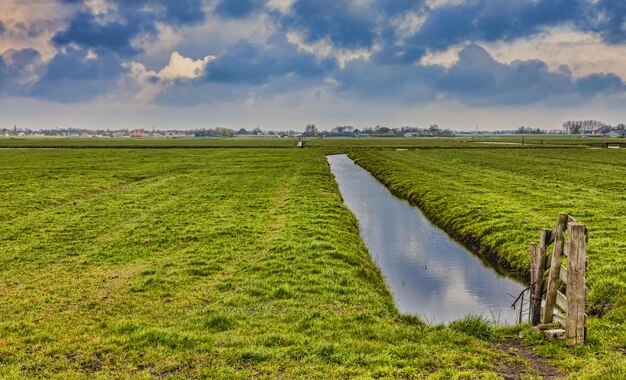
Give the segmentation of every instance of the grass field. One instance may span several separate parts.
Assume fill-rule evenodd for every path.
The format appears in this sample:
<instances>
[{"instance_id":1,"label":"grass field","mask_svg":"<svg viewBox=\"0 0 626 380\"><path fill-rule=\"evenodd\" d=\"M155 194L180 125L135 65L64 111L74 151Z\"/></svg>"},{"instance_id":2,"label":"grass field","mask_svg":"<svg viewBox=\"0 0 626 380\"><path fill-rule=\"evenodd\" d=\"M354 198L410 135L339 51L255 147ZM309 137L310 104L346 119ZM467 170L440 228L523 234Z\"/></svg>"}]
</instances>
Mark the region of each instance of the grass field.
<instances>
[{"instance_id":1,"label":"grass field","mask_svg":"<svg viewBox=\"0 0 626 380\"><path fill-rule=\"evenodd\" d=\"M571 147L607 143L621 143L624 139L588 138L553 135L527 135L523 136L505 135L468 135L451 138L426 137L422 138L399 138L395 137L375 138L362 137L356 138L323 138L315 137L306 139L308 146L314 148L322 148L328 153L340 153L352 150L367 149L410 148L434 149L451 148L486 148ZM283 138L270 136L258 137L214 138L174 137L150 138L100 138L58 137L51 138L39 137L22 137L0 138L0 148L122 148L145 149L200 148L287 148L295 147L298 141L296 137Z\"/></svg>"},{"instance_id":2,"label":"grass field","mask_svg":"<svg viewBox=\"0 0 626 380\"><path fill-rule=\"evenodd\" d=\"M590 227L590 239L588 247L589 267L587 282L589 289L588 311L593 317L590 322L590 336L616 352L623 352L626 348L626 230L626 151L606 149L525 149L473 149L469 150L364 151L353 152L351 156L395 193L417 205L436 223L458 239L484 256L499 262L513 271L526 275L529 267L529 242L538 240L541 227L554 227L559 211L567 212Z\"/></svg>"},{"instance_id":3,"label":"grass field","mask_svg":"<svg viewBox=\"0 0 626 380\"><path fill-rule=\"evenodd\" d=\"M323 153L314 150L278 149L156 150L0 150L0 316L0 378L165 378L336 377L412 376L497 378L498 363L512 360L494 352L488 343L442 326L426 326L416 318L399 315L380 275L359 238L356 221L342 203Z\"/></svg>"},{"instance_id":4,"label":"grass field","mask_svg":"<svg viewBox=\"0 0 626 380\"><path fill-rule=\"evenodd\" d=\"M112 138L90 137L86 138L80 137L26 137L0 138L0 148L127 148L138 149L207 148L286 148L295 147L298 138L285 138L269 137L251 137L217 138L173 137L151 138Z\"/></svg>"},{"instance_id":5,"label":"grass field","mask_svg":"<svg viewBox=\"0 0 626 380\"><path fill-rule=\"evenodd\" d=\"M239 139L198 139L218 143L222 149L76 149L0 149L0 379L173 378L320 378L369 377L498 378L502 366L517 364L527 368L528 378L535 374L527 362L494 346L489 339L523 335L525 343L535 343L535 351L576 378L619 378L625 373L626 321L624 238L625 151L572 149L428 149L413 151L390 151L402 139L372 139L360 145L353 139L311 140L312 149L269 149L264 138L257 149L254 140L246 140L246 149L228 147ZM356 220L344 206L324 155L328 152L347 151L398 194L420 205L433 220L461 239L480 244L480 253L498 257L513 271L527 268L527 242L536 238L541 227L553 226L558 211L567 211L590 226L590 345L567 351L560 342L546 342L529 333L527 326L496 330L472 319L447 326L428 326L415 317L399 314L380 274L359 237ZM440 140L441 147L451 148L463 142ZM438 147L432 139L413 142ZM273 139L293 146L295 139Z\"/></svg>"}]
</instances>

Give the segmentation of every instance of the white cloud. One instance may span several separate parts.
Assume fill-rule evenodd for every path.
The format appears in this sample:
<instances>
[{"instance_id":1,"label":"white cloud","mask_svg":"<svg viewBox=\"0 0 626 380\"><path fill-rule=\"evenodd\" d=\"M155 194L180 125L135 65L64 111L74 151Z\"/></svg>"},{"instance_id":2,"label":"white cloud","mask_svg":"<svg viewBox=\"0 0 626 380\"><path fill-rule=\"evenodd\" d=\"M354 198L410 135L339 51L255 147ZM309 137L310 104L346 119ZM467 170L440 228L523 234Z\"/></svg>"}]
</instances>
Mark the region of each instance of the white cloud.
<instances>
[{"instance_id":1,"label":"white cloud","mask_svg":"<svg viewBox=\"0 0 626 380\"><path fill-rule=\"evenodd\" d=\"M57 1L37 0L1 0L0 5L0 17L7 30L0 35L0 54L10 49L21 49L32 48L38 50L42 55L43 61L46 62L53 58L56 53L56 49L50 42L51 37L65 28L69 19L76 11L78 7L64 5Z\"/></svg>"},{"instance_id":2,"label":"white cloud","mask_svg":"<svg viewBox=\"0 0 626 380\"><path fill-rule=\"evenodd\" d=\"M295 0L268 0L267 5L268 9L275 10L283 14L288 14L290 11L292 7L295 2Z\"/></svg>"},{"instance_id":3,"label":"white cloud","mask_svg":"<svg viewBox=\"0 0 626 380\"><path fill-rule=\"evenodd\" d=\"M553 70L564 64L569 66L574 76L580 77L596 73L614 73L626 81L626 67L623 63L626 56L626 45L609 45L603 42L601 36L575 30L571 27L561 27L551 29L530 38L507 43L502 42L496 43L486 43L480 44L497 60L507 63L518 60L541 59Z\"/></svg>"},{"instance_id":4,"label":"white cloud","mask_svg":"<svg viewBox=\"0 0 626 380\"><path fill-rule=\"evenodd\" d=\"M128 76L136 86L136 90L133 97L140 102L149 102L171 85L178 81L192 80L200 77L204 75L208 64L217 57L209 55L201 59L195 60L183 56L176 51L171 54L169 63L159 71L148 70L143 64L134 61L126 64L125 66L128 71Z\"/></svg>"},{"instance_id":5,"label":"white cloud","mask_svg":"<svg viewBox=\"0 0 626 380\"><path fill-rule=\"evenodd\" d=\"M445 7L455 6L468 2L467 0L427 0L425 5L431 9L435 9Z\"/></svg>"},{"instance_id":6,"label":"white cloud","mask_svg":"<svg viewBox=\"0 0 626 380\"><path fill-rule=\"evenodd\" d=\"M296 46L299 50L308 52L314 55L319 59L333 57L337 62L340 68L343 69L347 63L353 60L363 58L369 60L372 55L378 51L380 51L380 46L376 44L370 49L355 49L351 50L347 49L338 49L327 39L323 39L310 43L306 43L301 35L294 31L290 31L286 34L288 42Z\"/></svg>"},{"instance_id":7,"label":"white cloud","mask_svg":"<svg viewBox=\"0 0 626 380\"><path fill-rule=\"evenodd\" d=\"M197 78L203 75L209 62L215 59L216 57L210 55L195 61L190 58L184 57L177 52L173 52L171 55L169 64L162 69L158 74L158 77L165 81L172 81L188 79L189 80Z\"/></svg>"},{"instance_id":8,"label":"white cloud","mask_svg":"<svg viewBox=\"0 0 626 380\"><path fill-rule=\"evenodd\" d=\"M399 35L402 39L409 37L413 35L419 31L427 20L427 16L424 14L412 12L408 12L398 17L391 21L392 27L393 25Z\"/></svg>"},{"instance_id":9,"label":"white cloud","mask_svg":"<svg viewBox=\"0 0 626 380\"><path fill-rule=\"evenodd\" d=\"M438 52L428 52L420 59L420 64L425 65L440 65L449 68L455 64L459 59L459 54L462 49L467 45L465 44L460 44L451 47L444 51Z\"/></svg>"}]
</instances>

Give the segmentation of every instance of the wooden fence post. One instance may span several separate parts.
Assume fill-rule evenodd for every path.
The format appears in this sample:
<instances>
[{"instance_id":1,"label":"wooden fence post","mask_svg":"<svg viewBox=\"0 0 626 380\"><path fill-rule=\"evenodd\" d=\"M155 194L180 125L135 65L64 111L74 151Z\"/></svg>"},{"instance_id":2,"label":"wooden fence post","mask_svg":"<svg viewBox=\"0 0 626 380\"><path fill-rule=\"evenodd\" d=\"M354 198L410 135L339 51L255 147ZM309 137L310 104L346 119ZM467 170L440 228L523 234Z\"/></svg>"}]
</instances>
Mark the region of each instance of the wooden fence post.
<instances>
[{"instance_id":1,"label":"wooden fence post","mask_svg":"<svg viewBox=\"0 0 626 380\"><path fill-rule=\"evenodd\" d=\"M535 288L537 284L538 268L538 256L537 245L535 242L531 242L530 245L531 270L530 273L530 285L531 283L530 292L529 308L530 310L529 321L532 321L533 311L534 306L533 299L535 292Z\"/></svg>"},{"instance_id":2,"label":"wooden fence post","mask_svg":"<svg viewBox=\"0 0 626 380\"><path fill-rule=\"evenodd\" d=\"M546 324L552 323L553 319L554 309L556 302L558 286L557 280L559 279L561 264L561 257L563 253L564 243L564 233L567 228L569 216L565 213L559 213L558 222L555 233L556 233L551 260L550 271L547 287L546 298L543 314L543 323Z\"/></svg>"},{"instance_id":3,"label":"wooden fence post","mask_svg":"<svg viewBox=\"0 0 626 380\"><path fill-rule=\"evenodd\" d=\"M541 305L544 286L544 276L546 261L546 255L549 238L552 230L544 228L541 232L539 253L536 262L537 267L532 269L535 273L535 285L532 289L531 302L532 313L531 320L532 325L535 326L540 324L541 312Z\"/></svg>"},{"instance_id":4,"label":"wooden fence post","mask_svg":"<svg viewBox=\"0 0 626 380\"><path fill-rule=\"evenodd\" d=\"M586 288L585 284L586 260L586 228L585 224L578 222L573 222L568 225L568 259L567 282L567 307L566 332L566 345L571 346L584 343L585 337L585 320Z\"/></svg>"}]
</instances>

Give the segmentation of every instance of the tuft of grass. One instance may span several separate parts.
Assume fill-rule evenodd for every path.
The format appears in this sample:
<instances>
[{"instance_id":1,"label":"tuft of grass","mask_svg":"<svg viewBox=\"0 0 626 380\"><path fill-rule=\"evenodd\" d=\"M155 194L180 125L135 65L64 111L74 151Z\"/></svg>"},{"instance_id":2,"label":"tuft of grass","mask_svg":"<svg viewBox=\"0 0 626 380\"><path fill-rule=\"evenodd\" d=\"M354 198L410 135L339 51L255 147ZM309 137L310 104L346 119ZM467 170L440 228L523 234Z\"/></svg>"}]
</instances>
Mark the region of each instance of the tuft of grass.
<instances>
[{"instance_id":1,"label":"tuft of grass","mask_svg":"<svg viewBox=\"0 0 626 380\"><path fill-rule=\"evenodd\" d=\"M216 315L211 317L206 321L205 326L213 331L220 332L226 331L232 329L237 325L237 321L234 317L226 315Z\"/></svg>"},{"instance_id":2,"label":"tuft of grass","mask_svg":"<svg viewBox=\"0 0 626 380\"><path fill-rule=\"evenodd\" d=\"M493 340L495 336L495 330L492 324L482 316L470 315L461 319L450 322L448 325L451 329L482 340L489 341Z\"/></svg>"}]
</instances>

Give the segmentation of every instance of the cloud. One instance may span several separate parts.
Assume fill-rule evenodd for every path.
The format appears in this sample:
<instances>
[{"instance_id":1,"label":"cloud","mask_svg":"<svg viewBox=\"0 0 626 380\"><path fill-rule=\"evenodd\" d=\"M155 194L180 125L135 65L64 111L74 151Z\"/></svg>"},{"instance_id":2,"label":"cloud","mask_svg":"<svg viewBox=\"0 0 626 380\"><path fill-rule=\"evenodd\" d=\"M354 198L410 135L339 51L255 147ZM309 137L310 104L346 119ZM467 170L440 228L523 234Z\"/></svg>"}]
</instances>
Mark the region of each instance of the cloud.
<instances>
[{"instance_id":1,"label":"cloud","mask_svg":"<svg viewBox=\"0 0 626 380\"><path fill-rule=\"evenodd\" d=\"M135 48L131 45L131 39L146 28L140 23L136 22L121 22L117 21L104 24L100 23L93 14L86 12L82 12L75 16L66 30L60 32L53 37L52 41L57 47L68 46L74 44L82 47L93 48L102 48L111 50L126 55L130 55L137 52Z\"/></svg>"},{"instance_id":2,"label":"cloud","mask_svg":"<svg viewBox=\"0 0 626 380\"><path fill-rule=\"evenodd\" d=\"M30 92L32 96L49 100L63 102L81 102L88 101L105 94L113 88L116 80L123 72L122 62L118 56L105 49L85 50L77 48L69 47L59 53L48 63L46 72L32 88Z\"/></svg>"},{"instance_id":3,"label":"cloud","mask_svg":"<svg viewBox=\"0 0 626 380\"><path fill-rule=\"evenodd\" d=\"M298 0L293 4L289 13L280 18L280 22L286 31L294 30L302 35L306 43L312 43L322 40L326 40L336 47L350 49L371 48L376 40L376 22L369 13L367 7L357 5L356 1L348 0L344 1L326 0Z\"/></svg>"},{"instance_id":4,"label":"cloud","mask_svg":"<svg viewBox=\"0 0 626 380\"><path fill-rule=\"evenodd\" d=\"M213 102L221 95L233 101L254 101L256 96L287 97L289 93L321 92L326 97L350 97L410 105L451 99L477 108L493 104L517 106L555 101L572 104L608 94L623 94L625 73L620 67L626 39L625 29L626 5L618 0L516 0L505 1L475 0L180 0L59 0L45 6L51 11L50 19L32 16L37 3L28 2L25 10L12 0L0 20L0 52L11 49L1 61L4 93L12 91L36 97L65 102L87 101L104 96L158 103ZM9 58L28 47L39 54L23 57L34 62L18 73ZM580 54L579 46L593 47L589 54ZM558 35L560 40L547 47L548 39Z\"/></svg>"},{"instance_id":5,"label":"cloud","mask_svg":"<svg viewBox=\"0 0 626 380\"><path fill-rule=\"evenodd\" d=\"M326 73L332 71L336 66L333 59L319 60L311 53L299 51L282 36L276 36L268 42L267 45L253 44L243 40L231 45L224 54L219 56L208 66L206 80L210 82L225 83L248 83L252 85L257 85L265 83L272 77L291 75L303 77L321 77Z\"/></svg>"},{"instance_id":6,"label":"cloud","mask_svg":"<svg viewBox=\"0 0 626 380\"><path fill-rule=\"evenodd\" d=\"M85 48L105 48L123 55L130 56L140 52L139 48L133 45L133 40L141 35L153 36L158 33L157 23L175 26L200 24L205 20L204 0L180 0L175 2L164 0L147 0L135 1L113 0L105 1L101 0L96 2L83 0L62 0L67 3L82 5L82 10L74 16L66 29L58 33L52 38L52 42L59 47L75 44Z\"/></svg>"},{"instance_id":7,"label":"cloud","mask_svg":"<svg viewBox=\"0 0 626 380\"><path fill-rule=\"evenodd\" d=\"M585 16L573 21L583 30L592 31L601 35L604 41L610 44L621 44L626 42L626 3L620 0L596 0L598 1L584 2L581 6L581 13Z\"/></svg>"},{"instance_id":8,"label":"cloud","mask_svg":"<svg viewBox=\"0 0 626 380\"><path fill-rule=\"evenodd\" d=\"M417 65L383 64L361 60L349 63L345 70L337 74L338 91L364 98L374 98L389 102L403 102L408 105L444 99L456 99L464 104L476 107L482 107L498 105L521 106L545 101L579 103L600 95L623 94L626 90L626 86L621 78L613 74L595 74L577 78L573 76L571 71L566 65L551 71L545 62L536 59L523 61L517 60L508 64L496 61L482 46L472 44L465 47L460 51L458 60L449 66L421 64Z\"/></svg>"},{"instance_id":9,"label":"cloud","mask_svg":"<svg viewBox=\"0 0 626 380\"><path fill-rule=\"evenodd\" d=\"M177 52L172 52L169 63L158 72L149 70L141 63L132 62L123 66L129 71L128 75L138 88L134 94L134 98L143 102L148 102L164 91L167 87L171 86L180 81L191 81L203 77L206 71L207 65L216 58L213 56L207 56L201 59L195 60L183 56Z\"/></svg>"},{"instance_id":10,"label":"cloud","mask_svg":"<svg viewBox=\"0 0 626 380\"><path fill-rule=\"evenodd\" d=\"M0 55L0 92L7 93L16 93L21 94L25 88L37 80L37 74L41 67L42 56L37 50L28 48L19 50L9 49Z\"/></svg>"}]
</instances>

